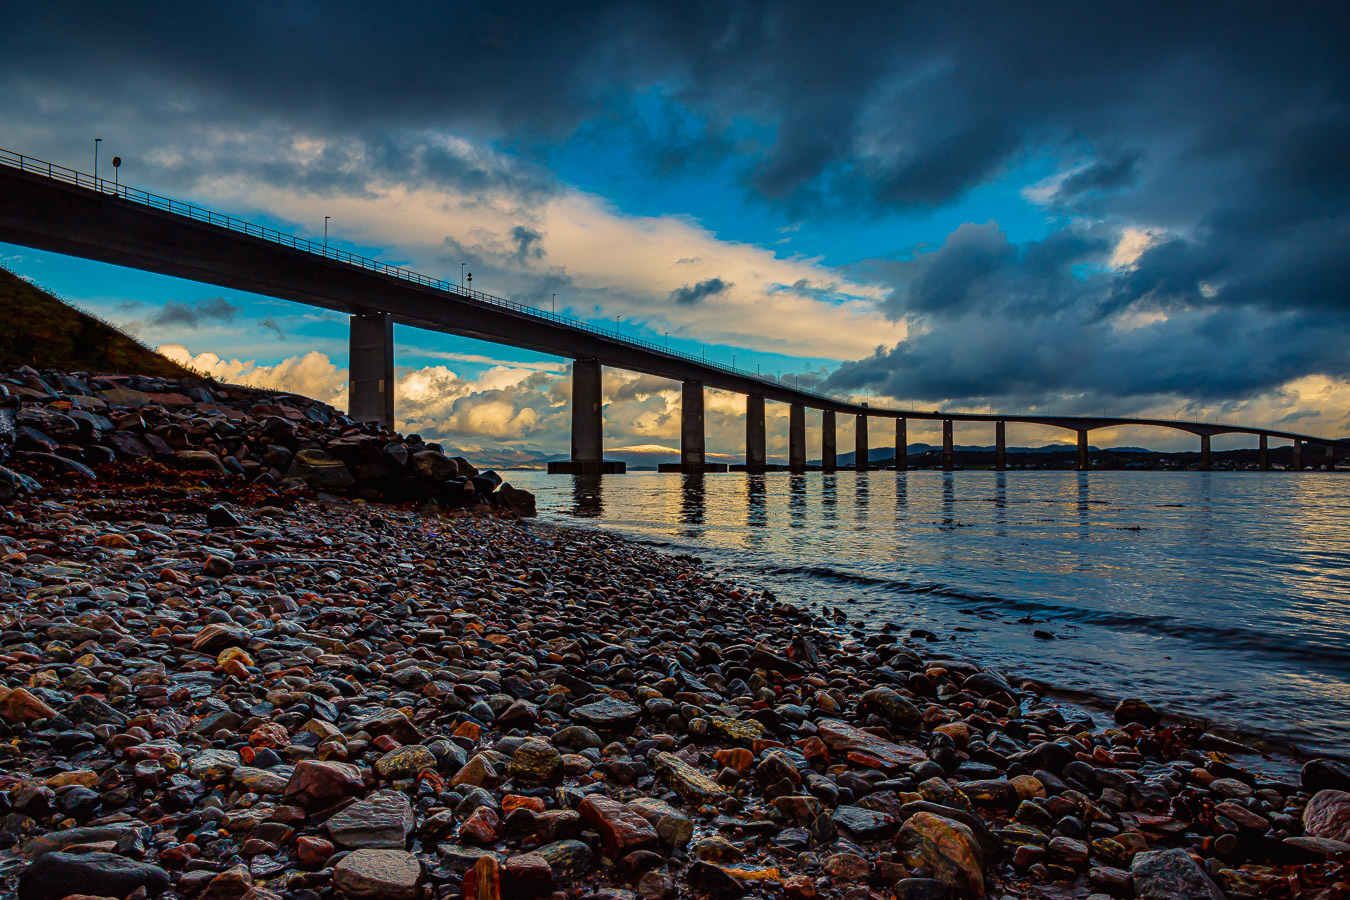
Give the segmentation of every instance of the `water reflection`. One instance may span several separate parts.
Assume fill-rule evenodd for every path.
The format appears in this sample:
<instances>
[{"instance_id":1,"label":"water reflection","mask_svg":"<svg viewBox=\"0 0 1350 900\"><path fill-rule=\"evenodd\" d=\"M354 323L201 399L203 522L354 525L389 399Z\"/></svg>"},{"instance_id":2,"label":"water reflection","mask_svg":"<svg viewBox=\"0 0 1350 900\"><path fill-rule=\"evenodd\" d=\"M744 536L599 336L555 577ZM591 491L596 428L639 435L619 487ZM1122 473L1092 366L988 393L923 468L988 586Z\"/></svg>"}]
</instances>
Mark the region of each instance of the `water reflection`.
<instances>
[{"instance_id":1,"label":"water reflection","mask_svg":"<svg viewBox=\"0 0 1350 900\"><path fill-rule=\"evenodd\" d=\"M582 518L594 518L601 517L604 512L602 496L602 476L595 474L587 475L573 475L571 515Z\"/></svg>"},{"instance_id":2,"label":"water reflection","mask_svg":"<svg viewBox=\"0 0 1350 900\"><path fill-rule=\"evenodd\" d=\"M1078 527L1077 531L1079 538L1086 539L1090 537L1090 477L1088 472L1079 472L1077 480L1077 517Z\"/></svg>"},{"instance_id":3,"label":"water reflection","mask_svg":"<svg viewBox=\"0 0 1350 900\"><path fill-rule=\"evenodd\" d=\"M865 471L855 473L854 487L855 501L854 518L856 522L865 524L869 518L870 490L869 473Z\"/></svg>"},{"instance_id":4,"label":"water reflection","mask_svg":"<svg viewBox=\"0 0 1350 900\"><path fill-rule=\"evenodd\" d=\"M821 475L821 498L822 516L826 523L823 527L827 529L835 529L838 516L838 475L831 473Z\"/></svg>"},{"instance_id":5,"label":"water reflection","mask_svg":"<svg viewBox=\"0 0 1350 900\"><path fill-rule=\"evenodd\" d=\"M789 475L788 511L791 527L796 528L806 527L807 513L806 479L804 475Z\"/></svg>"},{"instance_id":6,"label":"water reflection","mask_svg":"<svg viewBox=\"0 0 1350 900\"><path fill-rule=\"evenodd\" d=\"M995 536L1004 537L1008 536L1007 497L1007 473L1000 471L995 473L994 510Z\"/></svg>"},{"instance_id":7,"label":"water reflection","mask_svg":"<svg viewBox=\"0 0 1350 900\"><path fill-rule=\"evenodd\" d=\"M895 478L896 490L896 507L898 512L907 508L908 504L908 480L906 472L902 471L898 471ZM897 518L903 518L901 515Z\"/></svg>"},{"instance_id":8,"label":"water reflection","mask_svg":"<svg viewBox=\"0 0 1350 900\"><path fill-rule=\"evenodd\" d=\"M746 522L748 526L758 528L767 526L768 519L765 477L761 475L748 475L746 480L747 484L747 511Z\"/></svg>"},{"instance_id":9,"label":"water reflection","mask_svg":"<svg viewBox=\"0 0 1350 900\"><path fill-rule=\"evenodd\" d=\"M942 474L941 501L942 518L940 523L944 529L952 529L956 523L954 511L955 495L955 481L953 472L947 471Z\"/></svg>"},{"instance_id":10,"label":"water reflection","mask_svg":"<svg viewBox=\"0 0 1350 900\"><path fill-rule=\"evenodd\" d=\"M687 474L682 476L682 496L680 522L687 526L699 526L704 523L706 516L706 496L705 475L700 474Z\"/></svg>"}]
</instances>

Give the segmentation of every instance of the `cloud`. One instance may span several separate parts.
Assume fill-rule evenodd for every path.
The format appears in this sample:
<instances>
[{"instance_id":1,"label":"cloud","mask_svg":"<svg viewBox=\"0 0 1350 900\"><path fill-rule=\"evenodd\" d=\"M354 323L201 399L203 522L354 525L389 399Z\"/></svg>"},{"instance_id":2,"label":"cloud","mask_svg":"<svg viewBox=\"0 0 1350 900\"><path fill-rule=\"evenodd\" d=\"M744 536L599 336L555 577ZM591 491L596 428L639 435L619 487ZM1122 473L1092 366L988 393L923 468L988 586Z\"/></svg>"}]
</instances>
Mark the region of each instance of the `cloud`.
<instances>
[{"instance_id":1,"label":"cloud","mask_svg":"<svg viewBox=\"0 0 1350 900\"><path fill-rule=\"evenodd\" d=\"M193 301L170 300L147 319L148 323L159 326L175 326L194 328L209 324L232 322L240 311L239 307L227 301L222 297L217 297ZM130 308L124 300L119 309Z\"/></svg>"},{"instance_id":2,"label":"cloud","mask_svg":"<svg viewBox=\"0 0 1350 900\"><path fill-rule=\"evenodd\" d=\"M720 278L715 277L698 283L692 286L686 285L672 290L670 294L670 300L677 304L688 305L693 305L701 302L709 297L724 293L733 285Z\"/></svg>"}]
</instances>

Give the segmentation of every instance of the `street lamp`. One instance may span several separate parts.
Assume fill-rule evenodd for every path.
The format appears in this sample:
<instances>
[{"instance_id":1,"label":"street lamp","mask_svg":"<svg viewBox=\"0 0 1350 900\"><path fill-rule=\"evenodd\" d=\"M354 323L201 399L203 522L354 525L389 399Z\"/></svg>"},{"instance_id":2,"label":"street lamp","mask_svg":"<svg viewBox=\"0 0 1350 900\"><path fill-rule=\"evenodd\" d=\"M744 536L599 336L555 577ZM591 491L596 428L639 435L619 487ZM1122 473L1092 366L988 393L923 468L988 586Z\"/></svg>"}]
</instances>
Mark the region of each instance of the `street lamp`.
<instances>
[{"instance_id":1,"label":"street lamp","mask_svg":"<svg viewBox=\"0 0 1350 900\"><path fill-rule=\"evenodd\" d=\"M616 338L619 334L619 325L621 317L620 315L616 315Z\"/></svg>"},{"instance_id":2,"label":"street lamp","mask_svg":"<svg viewBox=\"0 0 1350 900\"><path fill-rule=\"evenodd\" d=\"M555 316L556 314L556 293L552 293L552 311Z\"/></svg>"},{"instance_id":3,"label":"street lamp","mask_svg":"<svg viewBox=\"0 0 1350 900\"><path fill-rule=\"evenodd\" d=\"M462 262L461 265L461 287L463 288L465 285L465 271L466 263Z\"/></svg>"},{"instance_id":4,"label":"street lamp","mask_svg":"<svg viewBox=\"0 0 1350 900\"><path fill-rule=\"evenodd\" d=\"M97 176L98 166L98 157L99 145L101 142L102 138L95 138L94 141L95 146L94 149L94 174L95 186L97 189L98 174Z\"/></svg>"},{"instance_id":5,"label":"street lamp","mask_svg":"<svg viewBox=\"0 0 1350 900\"><path fill-rule=\"evenodd\" d=\"M324 245L326 249L328 245L328 224L331 217L326 215L324 218Z\"/></svg>"},{"instance_id":6,"label":"street lamp","mask_svg":"<svg viewBox=\"0 0 1350 900\"><path fill-rule=\"evenodd\" d=\"M112 161L115 172L115 193L120 193L120 182L119 173L121 162L120 156L115 156Z\"/></svg>"},{"instance_id":7,"label":"street lamp","mask_svg":"<svg viewBox=\"0 0 1350 900\"><path fill-rule=\"evenodd\" d=\"M471 290L472 277L472 273L469 273L465 276L467 281L467 285Z\"/></svg>"}]
</instances>

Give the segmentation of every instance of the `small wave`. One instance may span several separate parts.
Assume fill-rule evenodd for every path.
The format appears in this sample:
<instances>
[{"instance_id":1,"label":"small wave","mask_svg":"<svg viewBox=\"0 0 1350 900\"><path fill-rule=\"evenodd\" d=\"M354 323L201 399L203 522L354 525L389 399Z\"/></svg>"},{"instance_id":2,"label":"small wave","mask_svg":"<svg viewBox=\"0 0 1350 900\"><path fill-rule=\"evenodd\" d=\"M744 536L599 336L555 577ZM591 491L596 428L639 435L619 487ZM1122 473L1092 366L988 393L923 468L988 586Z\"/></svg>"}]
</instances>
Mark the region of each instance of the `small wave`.
<instances>
[{"instance_id":1,"label":"small wave","mask_svg":"<svg viewBox=\"0 0 1350 900\"><path fill-rule=\"evenodd\" d=\"M1229 650L1240 649L1262 653L1266 656L1297 660L1306 666L1315 662L1326 663L1330 671L1339 674L1350 674L1350 654L1340 645L1301 640L1286 634L1272 633L1239 626L1218 626L1202 625L1176 617L1141 614L1122 611L1085 609L1051 601L1009 597L960 589L946 584L870 575L821 565L794 566L768 566L758 569L762 574L779 577L798 575L832 583L879 588L891 594L932 596L990 612L1036 614L1049 620L1152 635L1160 634L1191 642L1199 646Z\"/></svg>"}]
</instances>

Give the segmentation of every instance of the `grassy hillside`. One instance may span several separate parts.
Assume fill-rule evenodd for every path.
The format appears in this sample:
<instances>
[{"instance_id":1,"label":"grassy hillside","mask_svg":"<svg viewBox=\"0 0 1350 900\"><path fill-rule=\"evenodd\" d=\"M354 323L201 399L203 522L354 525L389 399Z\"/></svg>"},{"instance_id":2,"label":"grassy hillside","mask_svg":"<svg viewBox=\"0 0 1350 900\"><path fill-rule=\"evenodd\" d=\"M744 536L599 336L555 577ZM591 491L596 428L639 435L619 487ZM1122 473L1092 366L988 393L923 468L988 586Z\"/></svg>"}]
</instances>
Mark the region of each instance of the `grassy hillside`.
<instances>
[{"instance_id":1,"label":"grassy hillside","mask_svg":"<svg viewBox=\"0 0 1350 900\"><path fill-rule=\"evenodd\" d=\"M193 373L149 349L110 325L77 310L5 269L0 268L0 368L26 365L66 370L168 377L186 377Z\"/></svg>"}]
</instances>

